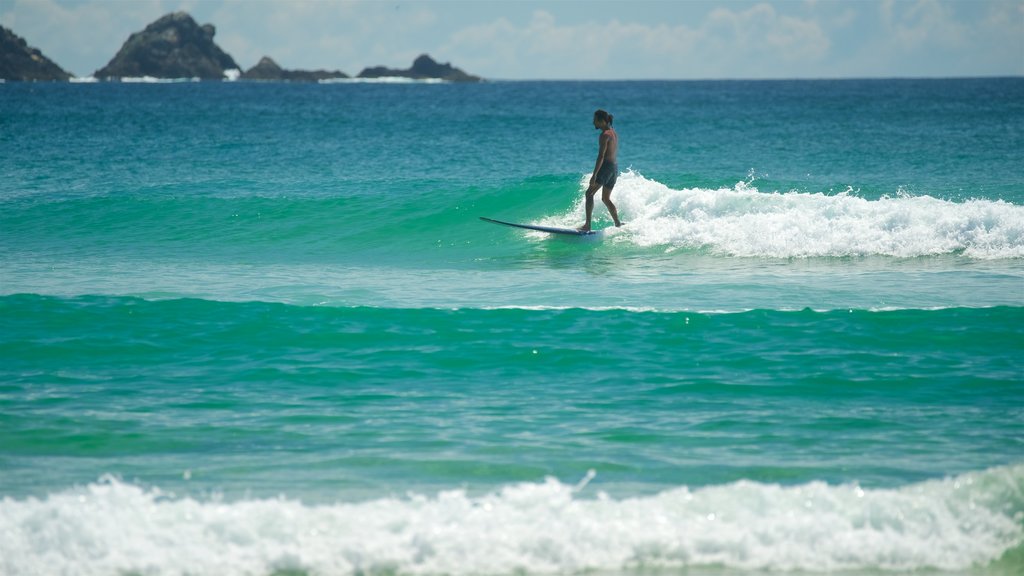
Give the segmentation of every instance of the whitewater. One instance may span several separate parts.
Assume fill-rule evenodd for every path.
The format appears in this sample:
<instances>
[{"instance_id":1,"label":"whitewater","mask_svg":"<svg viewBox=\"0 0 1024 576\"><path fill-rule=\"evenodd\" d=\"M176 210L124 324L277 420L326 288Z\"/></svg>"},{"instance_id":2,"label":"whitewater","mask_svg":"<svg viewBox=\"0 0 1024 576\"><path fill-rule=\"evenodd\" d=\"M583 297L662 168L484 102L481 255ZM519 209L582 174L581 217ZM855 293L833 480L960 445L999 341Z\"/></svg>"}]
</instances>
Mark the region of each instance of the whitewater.
<instances>
[{"instance_id":1,"label":"whitewater","mask_svg":"<svg viewBox=\"0 0 1024 576\"><path fill-rule=\"evenodd\" d=\"M864 489L856 484L833 486L818 482L788 487L746 481L692 490L684 487L649 496L616 499L601 491L585 497L586 479L573 487L550 477L542 483L517 484L477 497L458 489L429 496L414 493L348 504L310 505L286 498L225 503L214 495L201 500L135 487L112 478L37 501L3 502L0 530L13 536L0 545L4 573L110 574L130 569L145 573L283 573L294 570L328 574L384 573L439 574L573 573L614 568L632 573L697 565L778 573L862 570L959 572L997 559L1005 549L1022 544L1024 470L1017 466L887 490Z\"/></svg>"}]
</instances>

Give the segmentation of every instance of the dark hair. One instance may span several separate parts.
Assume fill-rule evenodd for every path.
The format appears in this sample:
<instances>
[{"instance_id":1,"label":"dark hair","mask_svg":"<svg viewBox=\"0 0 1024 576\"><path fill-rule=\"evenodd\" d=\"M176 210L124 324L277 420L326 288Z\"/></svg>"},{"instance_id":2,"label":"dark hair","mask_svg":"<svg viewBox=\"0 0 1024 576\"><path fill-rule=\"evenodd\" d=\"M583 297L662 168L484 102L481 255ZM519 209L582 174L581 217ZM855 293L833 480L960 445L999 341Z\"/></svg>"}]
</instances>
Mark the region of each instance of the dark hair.
<instances>
[{"instance_id":1,"label":"dark hair","mask_svg":"<svg viewBox=\"0 0 1024 576\"><path fill-rule=\"evenodd\" d=\"M613 115L602 109L599 109L594 112L594 117L599 120L606 121L610 126L613 122Z\"/></svg>"}]
</instances>

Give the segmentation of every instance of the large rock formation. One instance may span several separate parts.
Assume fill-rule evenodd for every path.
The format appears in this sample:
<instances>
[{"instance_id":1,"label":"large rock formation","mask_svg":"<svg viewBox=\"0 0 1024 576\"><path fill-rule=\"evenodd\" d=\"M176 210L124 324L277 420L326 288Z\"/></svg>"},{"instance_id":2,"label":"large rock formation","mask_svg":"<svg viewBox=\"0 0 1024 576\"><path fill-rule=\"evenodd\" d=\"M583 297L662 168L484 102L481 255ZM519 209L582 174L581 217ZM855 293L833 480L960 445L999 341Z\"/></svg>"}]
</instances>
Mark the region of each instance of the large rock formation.
<instances>
[{"instance_id":1,"label":"large rock formation","mask_svg":"<svg viewBox=\"0 0 1024 576\"><path fill-rule=\"evenodd\" d=\"M240 69L234 60L214 43L215 27L209 23L200 27L191 16L184 12L176 12L162 17L148 26L142 31L131 35L110 63L96 72L95 77L102 79L147 76L168 79L181 78L224 79L226 71Z\"/></svg>"},{"instance_id":2,"label":"large rock formation","mask_svg":"<svg viewBox=\"0 0 1024 576\"><path fill-rule=\"evenodd\" d=\"M440 64L434 60L428 55L424 54L416 58L411 68L405 70L391 69L381 66L364 69L357 77L362 78L372 78L395 77L418 79L440 79L453 82L480 82L481 78L467 73L458 68L452 67L450 63Z\"/></svg>"},{"instance_id":3,"label":"large rock formation","mask_svg":"<svg viewBox=\"0 0 1024 576\"><path fill-rule=\"evenodd\" d=\"M321 80L350 78L347 74L339 71L333 71L317 70L313 71L301 70L289 70L283 69L270 57L264 56L259 63L242 74L239 79L248 80L277 81L316 82Z\"/></svg>"},{"instance_id":4,"label":"large rock formation","mask_svg":"<svg viewBox=\"0 0 1024 576\"><path fill-rule=\"evenodd\" d=\"M68 81L72 76L42 54L39 50L28 45L25 40L15 34L7 28L0 26L0 79L20 81Z\"/></svg>"}]
</instances>

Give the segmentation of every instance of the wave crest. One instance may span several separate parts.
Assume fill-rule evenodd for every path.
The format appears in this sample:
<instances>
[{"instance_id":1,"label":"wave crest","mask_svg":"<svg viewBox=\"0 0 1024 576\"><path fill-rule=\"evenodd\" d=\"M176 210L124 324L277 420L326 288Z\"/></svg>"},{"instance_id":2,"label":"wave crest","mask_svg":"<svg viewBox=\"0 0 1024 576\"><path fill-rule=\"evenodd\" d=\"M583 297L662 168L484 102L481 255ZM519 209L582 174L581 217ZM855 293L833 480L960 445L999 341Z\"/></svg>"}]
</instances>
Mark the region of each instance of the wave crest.
<instances>
[{"instance_id":1,"label":"wave crest","mask_svg":"<svg viewBox=\"0 0 1024 576\"><path fill-rule=\"evenodd\" d=\"M997 200L972 200L960 203L924 196L899 195L870 201L847 192L834 195L800 192L761 192L750 182L740 182L731 188L709 189L704 188L674 189L630 170L620 176L613 199L628 225L618 239L646 247L663 245L669 250L703 250L726 256L783 258L802 257L841 257L879 255L905 258L956 253L980 259L1024 258L1024 207ZM583 202L579 200L569 214L550 222L559 225L583 220ZM604 217L599 202L594 214Z\"/></svg>"},{"instance_id":2,"label":"wave crest","mask_svg":"<svg viewBox=\"0 0 1024 576\"><path fill-rule=\"evenodd\" d=\"M574 486L554 480L512 485L488 495L472 497L463 490L353 503L310 505L284 498L233 502L181 498L107 478L86 487L22 501L5 498L0 505L0 571L7 574L50 573L108 574L134 570L149 574L206 573L270 573L283 570L333 574L386 573L496 574L721 566L741 570L961 570L989 565L1024 542L1024 464L890 489L865 489L855 484L829 485L820 481L791 487L746 481L694 489L681 487L650 496L615 499L603 493L583 498L586 481Z\"/></svg>"}]
</instances>

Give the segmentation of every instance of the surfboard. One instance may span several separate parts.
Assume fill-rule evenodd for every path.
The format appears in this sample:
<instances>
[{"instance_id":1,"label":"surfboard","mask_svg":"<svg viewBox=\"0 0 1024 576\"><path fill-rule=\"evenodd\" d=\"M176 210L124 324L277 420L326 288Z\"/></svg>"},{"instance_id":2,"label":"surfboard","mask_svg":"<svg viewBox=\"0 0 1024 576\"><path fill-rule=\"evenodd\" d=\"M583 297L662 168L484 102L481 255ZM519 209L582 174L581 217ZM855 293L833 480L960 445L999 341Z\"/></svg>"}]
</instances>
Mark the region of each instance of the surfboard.
<instances>
[{"instance_id":1,"label":"surfboard","mask_svg":"<svg viewBox=\"0 0 1024 576\"><path fill-rule=\"evenodd\" d=\"M513 223L484 217L480 217L481 220L497 224L513 227L555 234L578 236L587 236L596 234L597 232L593 230L586 232L582 232L578 230L570 228L552 227L527 224Z\"/></svg>"}]
</instances>

